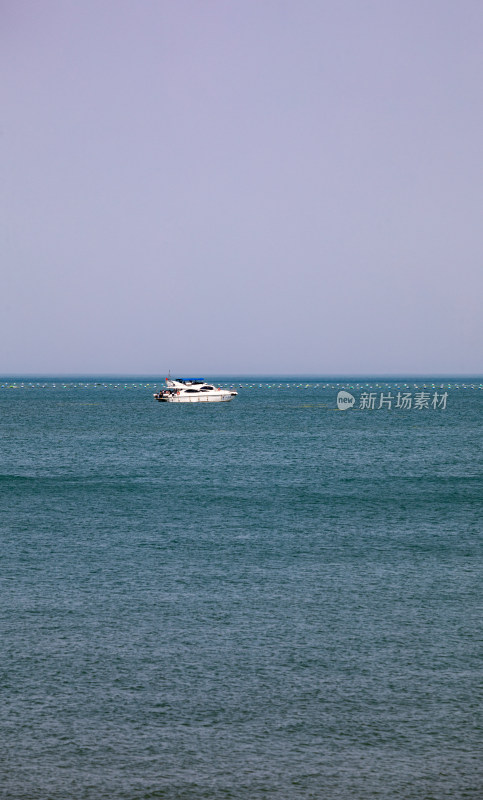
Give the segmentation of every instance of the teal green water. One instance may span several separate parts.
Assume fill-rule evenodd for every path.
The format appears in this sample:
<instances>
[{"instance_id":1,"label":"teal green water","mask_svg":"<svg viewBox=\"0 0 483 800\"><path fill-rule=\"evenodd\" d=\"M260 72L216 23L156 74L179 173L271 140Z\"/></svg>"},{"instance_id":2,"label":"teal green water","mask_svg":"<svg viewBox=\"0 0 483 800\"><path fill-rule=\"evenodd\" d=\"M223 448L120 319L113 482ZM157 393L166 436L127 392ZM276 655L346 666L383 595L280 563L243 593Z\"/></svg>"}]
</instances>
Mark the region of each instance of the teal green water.
<instances>
[{"instance_id":1,"label":"teal green water","mask_svg":"<svg viewBox=\"0 0 483 800\"><path fill-rule=\"evenodd\" d=\"M482 606L483 394L480 380L427 382L427 393L448 391L446 407L359 409L361 391L390 393L423 391L423 380L356 381L224 380L240 392L231 403L186 406L155 403L155 380L8 380L0 386L1 453L0 756L0 797L10 800L193 800L200 798L254 800L480 799L483 795L482 742ZM357 399L351 410L336 410L337 391L346 387Z\"/></svg>"}]
</instances>

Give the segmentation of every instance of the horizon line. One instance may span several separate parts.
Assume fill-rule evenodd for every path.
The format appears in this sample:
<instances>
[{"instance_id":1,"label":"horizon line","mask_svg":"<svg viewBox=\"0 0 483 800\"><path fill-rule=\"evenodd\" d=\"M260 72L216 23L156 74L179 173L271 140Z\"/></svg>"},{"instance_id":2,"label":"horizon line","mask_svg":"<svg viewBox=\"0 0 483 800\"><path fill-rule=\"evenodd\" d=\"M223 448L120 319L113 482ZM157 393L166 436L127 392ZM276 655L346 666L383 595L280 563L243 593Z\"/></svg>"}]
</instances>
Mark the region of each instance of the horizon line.
<instances>
[{"instance_id":1,"label":"horizon line","mask_svg":"<svg viewBox=\"0 0 483 800\"><path fill-rule=\"evenodd\" d=\"M312 373L306 372L302 373L252 372L227 373L214 371L206 373L215 377L228 378L301 378L319 379L338 378L397 378L404 377L427 378L483 378L483 373L435 372L395 372L387 373L381 372L347 373ZM22 373L11 372L7 373L0 373L0 378L83 378L87 377L96 378L100 377L107 378L154 378L158 380L165 378L158 373L84 372L74 372L70 373L58 372L26 372Z\"/></svg>"}]
</instances>

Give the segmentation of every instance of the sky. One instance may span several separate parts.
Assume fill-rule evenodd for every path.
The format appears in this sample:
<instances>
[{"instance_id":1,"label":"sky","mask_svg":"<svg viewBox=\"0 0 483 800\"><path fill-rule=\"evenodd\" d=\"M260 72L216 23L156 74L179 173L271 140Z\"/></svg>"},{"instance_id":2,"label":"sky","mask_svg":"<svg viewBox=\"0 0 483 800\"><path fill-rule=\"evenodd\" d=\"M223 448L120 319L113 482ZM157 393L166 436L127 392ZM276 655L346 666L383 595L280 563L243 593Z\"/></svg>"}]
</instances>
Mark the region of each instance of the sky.
<instances>
[{"instance_id":1,"label":"sky","mask_svg":"<svg viewBox=\"0 0 483 800\"><path fill-rule=\"evenodd\" d=\"M483 5L480 0L92 0L2 0L0 16L0 374L104 374L163 375L167 373L305 375L482 374L483 329Z\"/></svg>"}]
</instances>

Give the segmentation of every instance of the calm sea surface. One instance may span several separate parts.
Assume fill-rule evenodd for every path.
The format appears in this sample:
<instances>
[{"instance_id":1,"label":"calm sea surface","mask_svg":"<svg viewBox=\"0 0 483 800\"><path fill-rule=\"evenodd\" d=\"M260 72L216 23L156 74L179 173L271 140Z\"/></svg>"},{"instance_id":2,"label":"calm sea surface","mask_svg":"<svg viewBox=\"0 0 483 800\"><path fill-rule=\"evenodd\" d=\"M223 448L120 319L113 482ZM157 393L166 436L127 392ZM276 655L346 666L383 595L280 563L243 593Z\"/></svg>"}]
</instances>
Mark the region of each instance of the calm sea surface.
<instances>
[{"instance_id":1,"label":"calm sea surface","mask_svg":"<svg viewBox=\"0 0 483 800\"><path fill-rule=\"evenodd\" d=\"M147 379L8 379L0 381L1 464L0 469L0 797L12 800L185 800L233 798L241 800L481 799L483 795L482 657L483 395L481 380L352 380L223 379L240 393L231 403L184 406L155 403L152 394L162 383ZM352 409L337 411L337 391L344 388L356 397ZM411 408L403 407L403 396L411 395Z\"/></svg>"}]
</instances>

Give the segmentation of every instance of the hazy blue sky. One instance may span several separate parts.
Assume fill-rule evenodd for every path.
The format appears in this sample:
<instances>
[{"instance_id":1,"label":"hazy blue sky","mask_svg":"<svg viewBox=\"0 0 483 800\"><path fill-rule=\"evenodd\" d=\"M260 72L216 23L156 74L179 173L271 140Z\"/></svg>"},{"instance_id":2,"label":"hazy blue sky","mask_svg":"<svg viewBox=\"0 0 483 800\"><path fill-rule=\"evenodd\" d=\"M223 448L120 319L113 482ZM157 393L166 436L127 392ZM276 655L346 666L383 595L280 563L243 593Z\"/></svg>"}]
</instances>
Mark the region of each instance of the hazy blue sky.
<instances>
[{"instance_id":1,"label":"hazy blue sky","mask_svg":"<svg viewBox=\"0 0 483 800\"><path fill-rule=\"evenodd\" d=\"M182 373L481 373L483 333L483 2L474 0L3 0L0 11L1 117L1 218L0 373Z\"/></svg>"}]
</instances>

